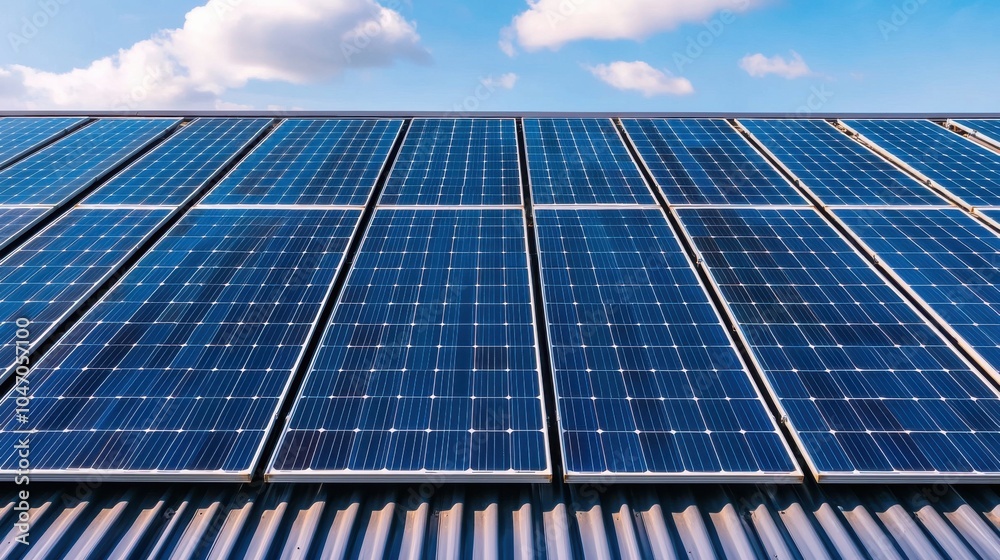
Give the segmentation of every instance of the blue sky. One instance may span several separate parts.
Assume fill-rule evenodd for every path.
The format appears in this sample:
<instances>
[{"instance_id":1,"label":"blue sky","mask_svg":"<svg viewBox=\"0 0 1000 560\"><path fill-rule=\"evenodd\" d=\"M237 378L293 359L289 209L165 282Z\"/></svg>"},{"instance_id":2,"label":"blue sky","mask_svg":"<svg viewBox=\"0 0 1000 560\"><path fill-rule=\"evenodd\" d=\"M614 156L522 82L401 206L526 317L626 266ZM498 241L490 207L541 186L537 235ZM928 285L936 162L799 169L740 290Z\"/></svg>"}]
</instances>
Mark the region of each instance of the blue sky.
<instances>
[{"instance_id":1,"label":"blue sky","mask_svg":"<svg viewBox=\"0 0 1000 560\"><path fill-rule=\"evenodd\" d=\"M155 0L144 1L8 0L2 8L4 41L0 45L0 104L6 108L291 108L339 110L753 111L794 112L899 111L997 111L1000 86L1000 2L921 0L552 0L493 2L448 2L441 0Z\"/></svg>"}]
</instances>

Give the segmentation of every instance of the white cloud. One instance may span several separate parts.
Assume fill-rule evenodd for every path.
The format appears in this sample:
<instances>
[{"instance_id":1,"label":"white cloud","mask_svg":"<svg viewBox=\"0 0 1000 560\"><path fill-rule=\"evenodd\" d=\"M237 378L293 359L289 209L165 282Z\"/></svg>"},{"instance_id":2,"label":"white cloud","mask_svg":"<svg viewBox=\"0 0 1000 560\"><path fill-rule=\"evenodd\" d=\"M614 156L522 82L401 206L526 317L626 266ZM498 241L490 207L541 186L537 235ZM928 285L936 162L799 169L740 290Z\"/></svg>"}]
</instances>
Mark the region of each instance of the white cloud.
<instances>
[{"instance_id":1,"label":"white cloud","mask_svg":"<svg viewBox=\"0 0 1000 560\"><path fill-rule=\"evenodd\" d=\"M739 63L741 68L753 77L764 77L773 74L787 79L791 79L813 75L813 73L800 55L792 50L791 58L786 60L783 56L779 55L768 57L760 53L745 56Z\"/></svg>"},{"instance_id":2,"label":"white cloud","mask_svg":"<svg viewBox=\"0 0 1000 560\"><path fill-rule=\"evenodd\" d=\"M348 69L386 66L401 58L426 63L430 54L422 47L416 29L398 13L372 0L211 0L187 13L183 28L166 30L87 66L59 74L16 64L0 68L0 101L7 107L118 109L160 108L229 107L219 98L225 91L245 86L251 80L283 81L298 84L332 79Z\"/></svg>"},{"instance_id":3,"label":"white cloud","mask_svg":"<svg viewBox=\"0 0 1000 560\"><path fill-rule=\"evenodd\" d=\"M513 55L515 38L520 46L529 51L545 48L556 49L569 42L584 39L641 39L661 31L674 29L685 23L701 22L721 11L741 12L765 4L767 0L528 0L529 8L514 18L510 25L501 31L500 48L509 55Z\"/></svg>"},{"instance_id":4,"label":"white cloud","mask_svg":"<svg viewBox=\"0 0 1000 560\"><path fill-rule=\"evenodd\" d=\"M617 89L637 91L648 97L659 95L687 95L693 93L694 89L690 81L686 78L674 76L670 72L658 70L647 63L642 61L627 62L623 61L611 62L613 63L586 67L594 76Z\"/></svg>"},{"instance_id":5,"label":"white cloud","mask_svg":"<svg viewBox=\"0 0 1000 560\"><path fill-rule=\"evenodd\" d=\"M481 83L489 89L495 89L499 88L508 90L513 89L518 79L517 73L507 73L495 78L491 75L481 80Z\"/></svg>"}]
</instances>

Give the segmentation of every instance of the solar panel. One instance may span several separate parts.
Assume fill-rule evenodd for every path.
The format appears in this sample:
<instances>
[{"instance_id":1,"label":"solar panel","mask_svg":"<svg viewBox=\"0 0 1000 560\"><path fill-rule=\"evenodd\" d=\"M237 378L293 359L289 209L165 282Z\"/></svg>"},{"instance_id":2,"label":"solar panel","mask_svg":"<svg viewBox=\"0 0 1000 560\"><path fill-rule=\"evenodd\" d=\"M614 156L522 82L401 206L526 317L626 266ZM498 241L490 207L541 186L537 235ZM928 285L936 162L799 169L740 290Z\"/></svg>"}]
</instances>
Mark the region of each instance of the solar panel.
<instances>
[{"instance_id":1,"label":"solar panel","mask_svg":"<svg viewBox=\"0 0 1000 560\"><path fill-rule=\"evenodd\" d=\"M37 219L49 210L41 207L8 207L0 206L0 247L4 246L26 228L30 226Z\"/></svg>"},{"instance_id":2,"label":"solar panel","mask_svg":"<svg viewBox=\"0 0 1000 560\"><path fill-rule=\"evenodd\" d=\"M178 121L169 119L107 119L98 121L74 133L26 159L0 171L0 204L58 204L89 185L101 175L109 171L148 144L168 132Z\"/></svg>"},{"instance_id":3,"label":"solar panel","mask_svg":"<svg viewBox=\"0 0 1000 560\"><path fill-rule=\"evenodd\" d=\"M708 297L660 210L653 209L536 209L536 224L565 469L569 481L757 480L799 481L801 474Z\"/></svg>"},{"instance_id":4,"label":"solar panel","mask_svg":"<svg viewBox=\"0 0 1000 560\"><path fill-rule=\"evenodd\" d=\"M152 205L180 205L209 180L214 173L223 167L233 158L270 123L271 119L244 119L210 118L197 120L186 126L142 158L105 183L85 200L85 204Z\"/></svg>"},{"instance_id":5,"label":"solar panel","mask_svg":"<svg viewBox=\"0 0 1000 560\"><path fill-rule=\"evenodd\" d=\"M423 480L432 472L446 480L470 479L518 481L546 479L550 473L525 244L525 228L521 210L380 210L376 211L322 343L301 390L268 475L270 479Z\"/></svg>"},{"instance_id":6,"label":"solar panel","mask_svg":"<svg viewBox=\"0 0 1000 560\"><path fill-rule=\"evenodd\" d=\"M89 473L109 479L168 480L185 478L200 480L248 480L299 360L359 218L360 210L195 209L185 216L156 246L35 365L31 375L32 406L28 423L15 421L16 392L9 393L0 405L3 417L0 442L12 446L22 435L14 430L30 430L32 479L76 479ZM16 470L16 456L7 453L0 461L0 472L10 477Z\"/></svg>"},{"instance_id":7,"label":"solar panel","mask_svg":"<svg viewBox=\"0 0 1000 560\"><path fill-rule=\"evenodd\" d=\"M529 171L534 203L539 204L576 204L599 203L622 204L653 204L654 200L640 172L628 152L612 121L608 119L524 119L523 123Z\"/></svg>"},{"instance_id":8,"label":"solar panel","mask_svg":"<svg viewBox=\"0 0 1000 560\"><path fill-rule=\"evenodd\" d=\"M893 155L904 163L938 183L967 204L973 206L1000 206L1000 155L974 143L938 125L926 120L846 120L844 123Z\"/></svg>"},{"instance_id":9,"label":"solar panel","mask_svg":"<svg viewBox=\"0 0 1000 560\"><path fill-rule=\"evenodd\" d=\"M361 205L365 204L386 162L389 153L402 125L402 120L291 119L284 122L247 156L204 200L204 204L288 204L311 205Z\"/></svg>"},{"instance_id":10,"label":"solar panel","mask_svg":"<svg viewBox=\"0 0 1000 560\"><path fill-rule=\"evenodd\" d=\"M4 295L0 303L0 340L13 340L18 319L28 319L31 324L31 341L35 346L44 339L56 323L72 311L112 273L120 262L129 256L168 214L170 210L95 208L78 208L71 211L35 236L0 262L0 290Z\"/></svg>"},{"instance_id":11,"label":"solar panel","mask_svg":"<svg viewBox=\"0 0 1000 560\"><path fill-rule=\"evenodd\" d=\"M776 209L680 209L678 213L735 320L817 479L822 482L938 481L942 475L973 480L1000 480L1000 400L996 391L989 386L844 239L813 210Z\"/></svg>"},{"instance_id":12,"label":"solar panel","mask_svg":"<svg viewBox=\"0 0 1000 560\"><path fill-rule=\"evenodd\" d=\"M384 205L520 205L520 171L515 121L511 119L413 119L379 201Z\"/></svg>"},{"instance_id":13,"label":"solar panel","mask_svg":"<svg viewBox=\"0 0 1000 560\"><path fill-rule=\"evenodd\" d=\"M994 372L1000 371L1000 274L1000 238L984 225L957 208L928 210L907 209L839 210L835 214L887 265L940 317L983 357Z\"/></svg>"},{"instance_id":14,"label":"solar panel","mask_svg":"<svg viewBox=\"0 0 1000 560\"><path fill-rule=\"evenodd\" d=\"M80 118L2 118L0 122L0 167L5 166L35 148L54 137L78 125L86 119Z\"/></svg>"},{"instance_id":15,"label":"solar panel","mask_svg":"<svg viewBox=\"0 0 1000 560\"><path fill-rule=\"evenodd\" d=\"M938 205L946 203L943 199L908 175L847 136L824 120L748 119L740 121L742 125L816 195L825 205Z\"/></svg>"},{"instance_id":16,"label":"solar panel","mask_svg":"<svg viewBox=\"0 0 1000 560\"><path fill-rule=\"evenodd\" d=\"M967 129L986 136L991 143L996 146L1000 146L1000 120L996 119L963 119L954 122Z\"/></svg>"},{"instance_id":17,"label":"solar panel","mask_svg":"<svg viewBox=\"0 0 1000 560\"><path fill-rule=\"evenodd\" d=\"M793 186L723 119L623 119L622 123L641 157L670 204L807 204Z\"/></svg>"}]
</instances>

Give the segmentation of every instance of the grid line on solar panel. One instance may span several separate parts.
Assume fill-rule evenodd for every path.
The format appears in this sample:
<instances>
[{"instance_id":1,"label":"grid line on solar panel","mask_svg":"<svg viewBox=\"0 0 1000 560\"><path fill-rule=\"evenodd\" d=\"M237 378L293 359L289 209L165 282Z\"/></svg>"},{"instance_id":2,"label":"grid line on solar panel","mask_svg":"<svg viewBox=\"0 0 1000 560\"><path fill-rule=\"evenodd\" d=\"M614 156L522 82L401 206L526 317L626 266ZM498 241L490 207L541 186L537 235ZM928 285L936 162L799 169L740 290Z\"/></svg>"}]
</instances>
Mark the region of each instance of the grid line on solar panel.
<instances>
[{"instance_id":1,"label":"grid line on solar panel","mask_svg":"<svg viewBox=\"0 0 1000 560\"><path fill-rule=\"evenodd\" d=\"M0 167L5 166L38 146L84 121L82 118L2 118L0 122Z\"/></svg>"},{"instance_id":2,"label":"grid line on solar panel","mask_svg":"<svg viewBox=\"0 0 1000 560\"><path fill-rule=\"evenodd\" d=\"M424 479L431 471L449 481L487 477L508 482L547 479L550 467L526 250L525 226L521 210L378 210L374 215L314 361L305 380L268 473L269 480L335 477L341 480Z\"/></svg>"},{"instance_id":3,"label":"grid line on solar panel","mask_svg":"<svg viewBox=\"0 0 1000 560\"><path fill-rule=\"evenodd\" d=\"M123 171L106 182L85 200L85 204L150 205L180 205L209 180L213 174L223 167L270 123L271 119L202 118L189 124Z\"/></svg>"},{"instance_id":4,"label":"grid line on solar panel","mask_svg":"<svg viewBox=\"0 0 1000 560\"><path fill-rule=\"evenodd\" d=\"M1000 479L1000 397L940 335L814 210L681 210L677 212L760 369L819 481L837 482L939 480L940 475L978 480Z\"/></svg>"},{"instance_id":5,"label":"grid line on solar panel","mask_svg":"<svg viewBox=\"0 0 1000 560\"><path fill-rule=\"evenodd\" d=\"M758 141L820 200L827 205L942 205L946 202L938 195L868 149L851 139L825 120L769 119L747 119L739 121Z\"/></svg>"},{"instance_id":6,"label":"grid line on solar panel","mask_svg":"<svg viewBox=\"0 0 1000 560\"><path fill-rule=\"evenodd\" d=\"M365 205L384 166L403 121L386 119L366 120L323 119L315 120L291 119L283 122L215 187L203 201L207 204L238 204Z\"/></svg>"},{"instance_id":7,"label":"grid line on solar panel","mask_svg":"<svg viewBox=\"0 0 1000 560\"><path fill-rule=\"evenodd\" d=\"M33 346L39 344L57 323L80 304L126 258L138 247L169 214L169 210L131 210L114 208L96 209L77 209L71 211L32 238L0 262L0 285L4 294L0 304L0 340L14 340L17 320L24 319L30 320Z\"/></svg>"},{"instance_id":8,"label":"grid line on solar panel","mask_svg":"<svg viewBox=\"0 0 1000 560\"><path fill-rule=\"evenodd\" d=\"M714 307L660 210L543 210L535 207L536 226L565 469L569 480L611 479L708 481L733 480L799 481L801 474Z\"/></svg>"},{"instance_id":9,"label":"grid line on solar panel","mask_svg":"<svg viewBox=\"0 0 1000 560\"><path fill-rule=\"evenodd\" d=\"M1000 155L929 121L921 120L870 120L846 120L842 122L911 168L936 182L966 204L974 207L985 206L1000 206Z\"/></svg>"},{"instance_id":10,"label":"grid line on solar panel","mask_svg":"<svg viewBox=\"0 0 1000 560\"><path fill-rule=\"evenodd\" d=\"M42 207L4 206L0 206L0 248L4 247L10 241L19 234L34 223L38 218L48 212L47 208Z\"/></svg>"},{"instance_id":11,"label":"grid line on solar panel","mask_svg":"<svg viewBox=\"0 0 1000 560\"><path fill-rule=\"evenodd\" d=\"M597 203L654 203L653 198L638 168L633 161L612 121L608 119L523 119L528 171L534 203L586 204Z\"/></svg>"},{"instance_id":12,"label":"grid line on solar panel","mask_svg":"<svg viewBox=\"0 0 1000 560\"><path fill-rule=\"evenodd\" d=\"M109 171L148 144L169 131L179 121L171 119L107 119L98 121L60 140L28 158L0 171L0 204L58 204L89 185L102 174Z\"/></svg>"},{"instance_id":13,"label":"grid line on solar panel","mask_svg":"<svg viewBox=\"0 0 1000 560\"><path fill-rule=\"evenodd\" d=\"M359 219L360 211L193 210L183 218L36 364L32 372L32 413L27 424L5 419L0 426L0 441L11 444L28 429L32 444L32 479L67 479L94 472L110 479L247 479L257 460L311 333ZM10 392L0 405L7 418L13 419L16 393ZM17 469L14 456L0 459L0 472L9 475Z\"/></svg>"},{"instance_id":14,"label":"grid line on solar panel","mask_svg":"<svg viewBox=\"0 0 1000 560\"><path fill-rule=\"evenodd\" d=\"M511 119L478 119L416 119L412 121L383 191L380 201L381 206L426 205L444 206L469 205L518 205L521 201L520 167L515 121Z\"/></svg>"},{"instance_id":15,"label":"grid line on solar panel","mask_svg":"<svg viewBox=\"0 0 1000 560\"><path fill-rule=\"evenodd\" d=\"M984 141L1000 149L1000 120L994 119L962 119L964 120L948 121L952 124L956 124L965 129L978 135Z\"/></svg>"},{"instance_id":16,"label":"grid line on solar panel","mask_svg":"<svg viewBox=\"0 0 1000 560\"><path fill-rule=\"evenodd\" d=\"M670 204L715 204L734 205L779 204L807 204L801 196L727 121L720 119L623 119L622 124L641 157Z\"/></svg>"},{"instance_id":17,"label":"grid line on solar panel","mask_svg":"<svg viewBox=\"0 0 1000 560\"><path fill-rule=\"evenodd\" d=\"M985 360L986 369L999 379L1000 363L1000 311L1000 237L959 208L934 210L838 210L834 213L866 246L882 262L939 317Z\"/></svg>"}]
</instances>

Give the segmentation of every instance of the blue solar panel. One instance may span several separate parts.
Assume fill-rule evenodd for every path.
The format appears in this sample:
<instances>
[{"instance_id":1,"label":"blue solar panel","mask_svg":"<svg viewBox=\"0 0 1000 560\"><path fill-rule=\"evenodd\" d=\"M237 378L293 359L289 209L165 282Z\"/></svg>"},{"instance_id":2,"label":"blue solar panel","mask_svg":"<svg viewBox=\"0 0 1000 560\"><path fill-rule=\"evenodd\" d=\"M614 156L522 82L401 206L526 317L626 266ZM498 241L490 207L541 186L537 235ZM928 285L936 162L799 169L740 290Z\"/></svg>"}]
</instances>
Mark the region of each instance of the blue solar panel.
<instances>
[{"instance_id":1,"label":"blue solar panel","mask_svg":"<svg viewBox=\"0 0 1000 560\"><path fill-rule=\"evenodd\" d=\"M84 201L85 204L154 205L180 205L210 179L212 175L234 158L248 143L270 123L271 119L199 119L188 125L136 162L104 184Z\"/></svg>"},{"instance_id":2,"label":"blue solar panel","mask_svg":"<svg viewBox=\"0 0 1000 560\"><path fill-rule=\"evenodd\" d=\"M30 226L35 220L47 212L47 209L38 207L6 207L0 206L0 247L2 247L26 228Z\"/></svg>"},{"instance_id":3,"label":"blue solar panel","mask_svg":"<svg viewBox=\"0 0 1000 560\"><path fill-rule=\"evenodd\" d=\"M166 133L178 121L167 119L108 119L96 122L74 133L26 159L0 171L0 204L58 204L89 185L102 174L107 172L152 141Z\"/></svg>"},{"instance_id":4,"label":"blue solar panel","mask_svg":"<svg viewBox=\"0 0 1000 560\"><path fill-rule=\"evenodd\" d=\"M4 295L0 305L0 340L13 340L18 318L31 321L31 342L38 345L52 327L98 287L101 283L154 229L169 214L168 210L93 208L76 208L33 237L24 245L0 262L0 290Z\"/></svg>"},{"instance_id":5,"label":"blue solar panel","mask_svg":"<svg viewBox=\"0 0 1000 560\"><path fill-rule=\"evenodd\" d=\"M424 480L430 471L450 479L487 474L494 478L545 479L550 468L534 332L523 217L519 210L382 210L377 210L290 419L269 474L273 478L373 475Z\"/></svg>"},{"instance_id":6,"label":"blue solar panel","mask_svg":"<svg viewBox=\"0 0 1000 560\"><path fill-rule=\"evenodd\" d=\"M591 210L562 209L550 210L536 209L536 223L565 467L569 480L639 476L648 479L797 479L798 469L712 304L661 211L653 209Z\"/></svg>"},{"instance_id":7,"label":"blue solar panel","mask_svg":"<svg viewBox=\"0 0 1000 560\"><path fill-rule=\"evenodd\" d=\"M295 119L285 121L245 158L204 200L204 204L265 204L362 205L367 201L402 125L401 120L304 120Z\"/></svg>"},{"instance_id":8,"label":"blue solar panel","mask_svg":"<svg viewBox=\"0 0 1000 560\"><path fill-rule=\"evenodd\" d=\"M988 228L961 210L951 208L935 210L842 210L835 212L865 243L886 264L932 309L987 361L995 371L1000 371L1000 239Z\"/></svg>"},{"instance_id":9,"label":"blue solar panel","mask_svg":"<svg viewBox=\"0 0 1000 560\"><path fill-rule=\"evenodd\" d=\"M705 209L678 211L681 219L703 258L819 480L860 481L940 480L941 474L995 479L1000 471L1000 399L997 394L844 239L813 210Z\"/></svg>"},{"instance_id":10,"label":"blue solar panel","mask_svg":"<svg viewBox=\"0 0 1000 560\"><path fill-rule=\"evenodd\" d=\"M520 171L515 121L511 119L413 119L380 199L382 205L482 205L521 204Z\"/></svg>"},{"instance_id":11,"label":"blue solar panel","mask_svg":"<svg viewBox=\"0 0 1000 560\"><path fill-rule=\"evenodd\" d=\"M970 119L968 120L957 120L955 122L973 131L986 136L996 145L1000 145L1000 120L996 119Z\"/></svg>"},{"instance_id":12,"label":"blue solar panel","mask_svg":"<svg viewBox=\"0 0 1000 560\"><path fill-rule=\"evenodd\" d=\"M721 119L623 119L621 123L670 204L807 204L801 195L727 122Z\"/></svg>"},{"instance_id":13,"label":"blue solar panel","mask_svg":"<svg viewBox=\"0 0 1000 560\"><path fill-rule=\"evenodd\" d=\"M65 132L85 120L81 118L2 118L0 122L0 167L2 167L57 135Z\"/></svg>"},{"instance_id":14,"label":"blue solar panel","mask_svg":"<svg viewBox=\"0 0 1000 560\"><path fill-rule=\"evenodd\" d=\"M523 123L530 179L534 203L539 204L585 204L590 203L653 204L654 200L638 168L634 163L612 121L608 119L524 119Z\"/></svg>"},{"instance_id":15,"label":"blue solar panel","mask_svg":"<svg viewBox=\"0 0 1000 560\"><path fill-rule=\"evenodd\" d=\"M0 406L3 419L0 442L12 446L19 435L14 430L31 430L32 478L70 478L94 470L107 477L168 479L182 477L248 479L303 350L359 218L360 211L218 209L192 210L155 247L36 364L31 374L32 405L29 422L20 425L14 418L16 392L9 393ZM5 454L0 465L7 475L16 469L16 456Z\"/></svg>"},{"instance_id":16,"label":"blue solar panel","mask_svg":"<svg viewBox=\"0 0 1000 560\"><path fill-rule=\"evenodd\" d=\"M927 120L846 120L846 124L908 165L938 183L967 204L974 206L1000 206L1000 155Z\"/></svg>"},{"instance_id":17,"label":"blue solar panel","mask_svg":"<svg viewBox=\"0 0 1000 560\"><path fill-rule=\"evenodd\" d=\"M946 203L943 199L899 169L850 138L826 121L818 120L753 119L740 121L755 137L826 205L938 205Z\"/></svg>"}]
</instances>

